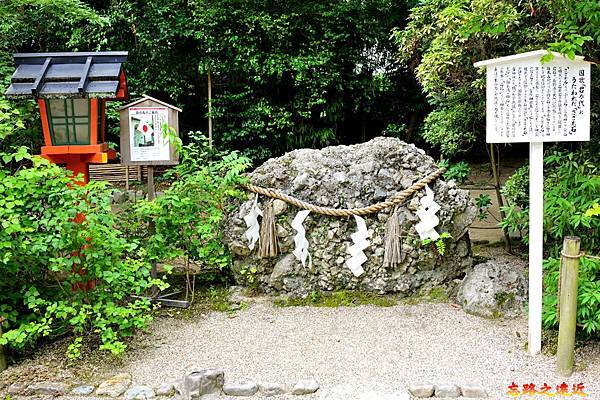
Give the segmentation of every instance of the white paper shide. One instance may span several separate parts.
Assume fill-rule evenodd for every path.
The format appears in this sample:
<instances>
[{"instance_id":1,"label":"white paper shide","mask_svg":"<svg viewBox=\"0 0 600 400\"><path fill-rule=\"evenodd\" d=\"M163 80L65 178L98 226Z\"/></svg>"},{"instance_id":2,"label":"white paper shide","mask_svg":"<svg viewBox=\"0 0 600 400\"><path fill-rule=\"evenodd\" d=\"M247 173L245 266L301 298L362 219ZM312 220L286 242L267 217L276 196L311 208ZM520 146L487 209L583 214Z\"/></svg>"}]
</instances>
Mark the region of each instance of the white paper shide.
<instances>
[{"instance_id":1,"label":"white paper shide","mask_svg":"<svg viewBox=\"0 0 600 400\"><path fill-rule=\"evenodd\" d=\"M371 244L368 240L369 235L365 220L361 217L356 215L354 216L357 226L357 231L351 235L353 243L347 250L351 257L346 261L346 265L356 277L360 276L365 272L362 266L363 263L367 261L367 257L363 251Z\"/></svg>"},{"instance_id":2,"label":"white paper shide","mask_svg":"<svg viewBox=\"0 0 600 400\"><path fill-rule=\"evenodd\" d=\"M439 233L434 229L439 223L439 219L436 214L441 208L439 204L434 201L434 193L429 186L426 186L426 195L420 199L420 206L416 213L420 220L420 222L416 224L415 228L419 235L421 240L428 239L435 241L440 237Z\"/></svg>"},{"instance_id":3,"label":"white paper shide","mask_svg":"<svg viewBox=\"0 0 600 400\"><path fill-rule=\"evenodd\" d=\"M312 269L312 257L309 252L308 247L309 247L309 243L306 237L306 232L303 223L306 218L310 212L309 210L302 210L297 213L290 226L297 232L294 237L295 249L293 250L293 254L302 264L306 269L307 259L308 261L308 269Z\"/></svg>"}]
</instances>

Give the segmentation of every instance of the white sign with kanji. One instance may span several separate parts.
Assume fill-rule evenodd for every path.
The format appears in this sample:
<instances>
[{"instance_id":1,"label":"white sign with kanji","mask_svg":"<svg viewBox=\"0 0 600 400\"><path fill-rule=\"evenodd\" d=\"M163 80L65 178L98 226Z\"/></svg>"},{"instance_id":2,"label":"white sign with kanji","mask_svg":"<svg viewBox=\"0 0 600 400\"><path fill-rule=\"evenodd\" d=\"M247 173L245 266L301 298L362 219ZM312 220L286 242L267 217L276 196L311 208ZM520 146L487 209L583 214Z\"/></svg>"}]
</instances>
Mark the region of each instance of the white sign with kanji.
<instances>
[{"instance_id":1,"label":"white sign with kanji","mask_svg":"<svg viewBox=\"0 0 600 400\"><path fill-rule=\"evenodd\" d=\"M543 175L544 155L543 142L576 141L588 141L590 137L590 102L591 64L580 57L571 60L557 53L547 63L541 60L549 54L545 49L477 62L474 67L486 67L486 142L491 143L505 143L528 142L530 150L529 165L529 260L528 349L530 354L535 355L541 351L543 276L543 202L544 180Z\"/></svg>"},{"instance_id":2,"label":"white sign with kanji","mask_svg":"<svg viewBox=\"0 0 600 400\"><path fill-rule=\"evenodd\" d=\"M545 50L477 62L475 66L487 66L486 117L486 142L491 143L584 141L589 141L590 129L590 88L591 84L590 63L585 61L581 57L571 60L556 53L551 61L540 63L542 56L548 54Z\"/></svg>"}]
</instances>

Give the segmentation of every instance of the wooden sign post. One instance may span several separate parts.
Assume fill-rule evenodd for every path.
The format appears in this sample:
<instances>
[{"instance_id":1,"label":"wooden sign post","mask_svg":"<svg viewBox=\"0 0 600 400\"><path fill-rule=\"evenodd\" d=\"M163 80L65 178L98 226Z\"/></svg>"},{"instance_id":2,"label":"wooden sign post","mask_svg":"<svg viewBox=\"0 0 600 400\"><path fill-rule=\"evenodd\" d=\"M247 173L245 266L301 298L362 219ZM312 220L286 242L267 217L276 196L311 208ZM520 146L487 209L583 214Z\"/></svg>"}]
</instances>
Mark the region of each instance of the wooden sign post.
<instances>
[{"instance_id":1,"label":"wooden sign post","mask_svg":"<svg viewBox=\"0 0 600 400\"><path fill-rule=\"evenodd\" d=\"M165 125L174 130L176 135L179 135L178 115L182 110L174 106L149 96L144 96L140 99L120 108L120 137L121 163L126 165L127 183L129 178L129 165L136 165L139 169L143 165L147 165L147 201L154 201L156 194L154 180L154 166L161 165L177 165L179 161L176 146L164 132ZM167 295L160 296L158 289L154 289L152 295L152 300L170 306L188 308L189 302L169 299ZM151 278L156 278L158 273L156 263L152 263ZM148 229L152 235L155 228L154 221L150 221ZM139 174L141 180L141 169Z\"/></svg>"},{"instance_id":2,"label":"wooden sign post","mask_svg":"<svg viewBox=\"0 0 600 400\"><path fill-rule=\"evenodd\" d=\"M478 62L474 63L474 67L486 67L486 142L491 143L509 143L528 142L530 159L529 213L529 285L528 350L531 355L539 354L541 347L542 314L543 248L544 241L543 226L543 143L563 141L590 141L590 63L585 61L580 57L571 60L555 52L551 61L542 63L542 58L549 53L545 49Z\"/></svg>"}]
</instances>

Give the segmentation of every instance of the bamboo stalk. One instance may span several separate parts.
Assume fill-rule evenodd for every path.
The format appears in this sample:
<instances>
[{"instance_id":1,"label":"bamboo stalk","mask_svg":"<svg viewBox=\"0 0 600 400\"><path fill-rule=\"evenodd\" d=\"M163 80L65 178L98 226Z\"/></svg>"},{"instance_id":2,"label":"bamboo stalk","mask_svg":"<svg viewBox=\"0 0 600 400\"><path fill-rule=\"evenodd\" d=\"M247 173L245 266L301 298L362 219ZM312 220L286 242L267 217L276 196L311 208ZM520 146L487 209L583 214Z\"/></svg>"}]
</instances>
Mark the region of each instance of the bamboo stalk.
<instances>
[{"instance_id":1,"label":"bamboo stalk","mask_svg":"<svg viewBox=\"0 0 600 400\"><path fill-rule=\"evenodd\" d=\"M556 371L558 375L567 377L572 375L573 371L577 313L578 277L580 250L580 237L564 237L563 246L561 259L562 271L560 297L560 306L558 348L557 352Z\"/></svg>"}]
</instances>

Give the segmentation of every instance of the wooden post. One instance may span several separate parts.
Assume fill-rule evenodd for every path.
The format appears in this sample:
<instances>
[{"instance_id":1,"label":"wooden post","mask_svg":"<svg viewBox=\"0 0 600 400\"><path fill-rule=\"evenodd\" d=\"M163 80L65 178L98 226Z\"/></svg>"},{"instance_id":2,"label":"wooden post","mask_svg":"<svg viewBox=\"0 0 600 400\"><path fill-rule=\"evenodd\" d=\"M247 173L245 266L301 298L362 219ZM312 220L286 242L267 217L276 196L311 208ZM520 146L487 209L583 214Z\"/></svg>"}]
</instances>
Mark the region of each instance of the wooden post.
<instances>
[{"instance_id":1,"label":"wooden post","mask_svg":"<svg viewBox=\"0 0 600 400\"><path fill-rule=\"evenodd\" d=\"M212 80L211 71L209 68L207 72L208 102L208 128L209 148L213 149L212 148L213 144L212 119Z\"/></svg>"},{"instance_id":2,"label":"wooden post","mask_svg":"<svg viewBox=\"0 0 600 400\"><path fill-rule=\"evenodd\" d=\"M530 355L537 355L541 350L542 310L543 254L543 191L544 187L543 180L543 142L530 142L530 153L529 214L529 273L528 277L529 281L528 348Z\"/></svg>"},{"instance_id":3,"label":"wooden post","mask_svg":"<svg viewBox=\"0 0 600 400\"><path fill-rule=\"evenodd\" d=\"M126 178L125 176L126 191L129 191L129 165L125 165L125 172Z\"/></svg>"},{"instance_id":4,"label":"wooden post","mask_svg":"<svg viewBox=\"0 0 600 400\"><path fill-rule=\"evenodd\" d=\"M505 212L503 210L504 204L501 192L500 191L500 183L498 167L497 168L494 150L494 144L490 142L490 158L494 183L495 190L499 208L500 214L501 219L504 220L506 216ZM507 228L503 228L505 248L509 253L512 253L511 243L509 233Z\"/></svg>"},{"instance_id":5,"label":"wooden post","mask_svg":"<svg viewBox=\"0 0 600 400\"><path fill-rule=\"evenodd\" d=\"M0 343L0 372L1 372L6 369L8 365L7 362L3 347ZM2 329L2 325L3 319L4 318L0 317L0 338L3 334Z\"/></svg>"},{"instance_id":6,"label":"wooden post","mask_svg":"<svg viewBox=\"0 0 600 400\"><path fill-rule=\"evenodd\" d=\"M147 183L148 201L153 201L155 198L154 174L154 170L153 165L148 165L147 170Z\"/></svg>"},{"instance_id":7,"label":"wooden post","mask_svg":"<svg viewBox=\"0 0 600 400\"><path fill-rule=\"evenodd\" d=\"M566 377L571 376L573 372L575 339L576 333L577 308L578 286L578 277L580 250L580 237L564 237L561 259L561 283L559 303L560 307L559 326L558 347L557 352L556 371L558 375Z\"/></svg>"},{"instance_id":8,"label":"wooden post","mask_svg":"<svg viewBox=\"0 0 600 400\"><path fill-rule=\"evenodd\" d=\"M147 170L147 183L148 201L154 201L156 196L155 197L154 174L154 165L148 165ZM157 272L157 265L155 261L150 264L152 265L151 272L151 278L156 279L158 275ZM154 221L152 219L149 223L148 229L150 235L154 235L156 230ZM153 287L152 294L152 298L158 296L159 292L158 288Z\"/></svg>"}]
</instances>

